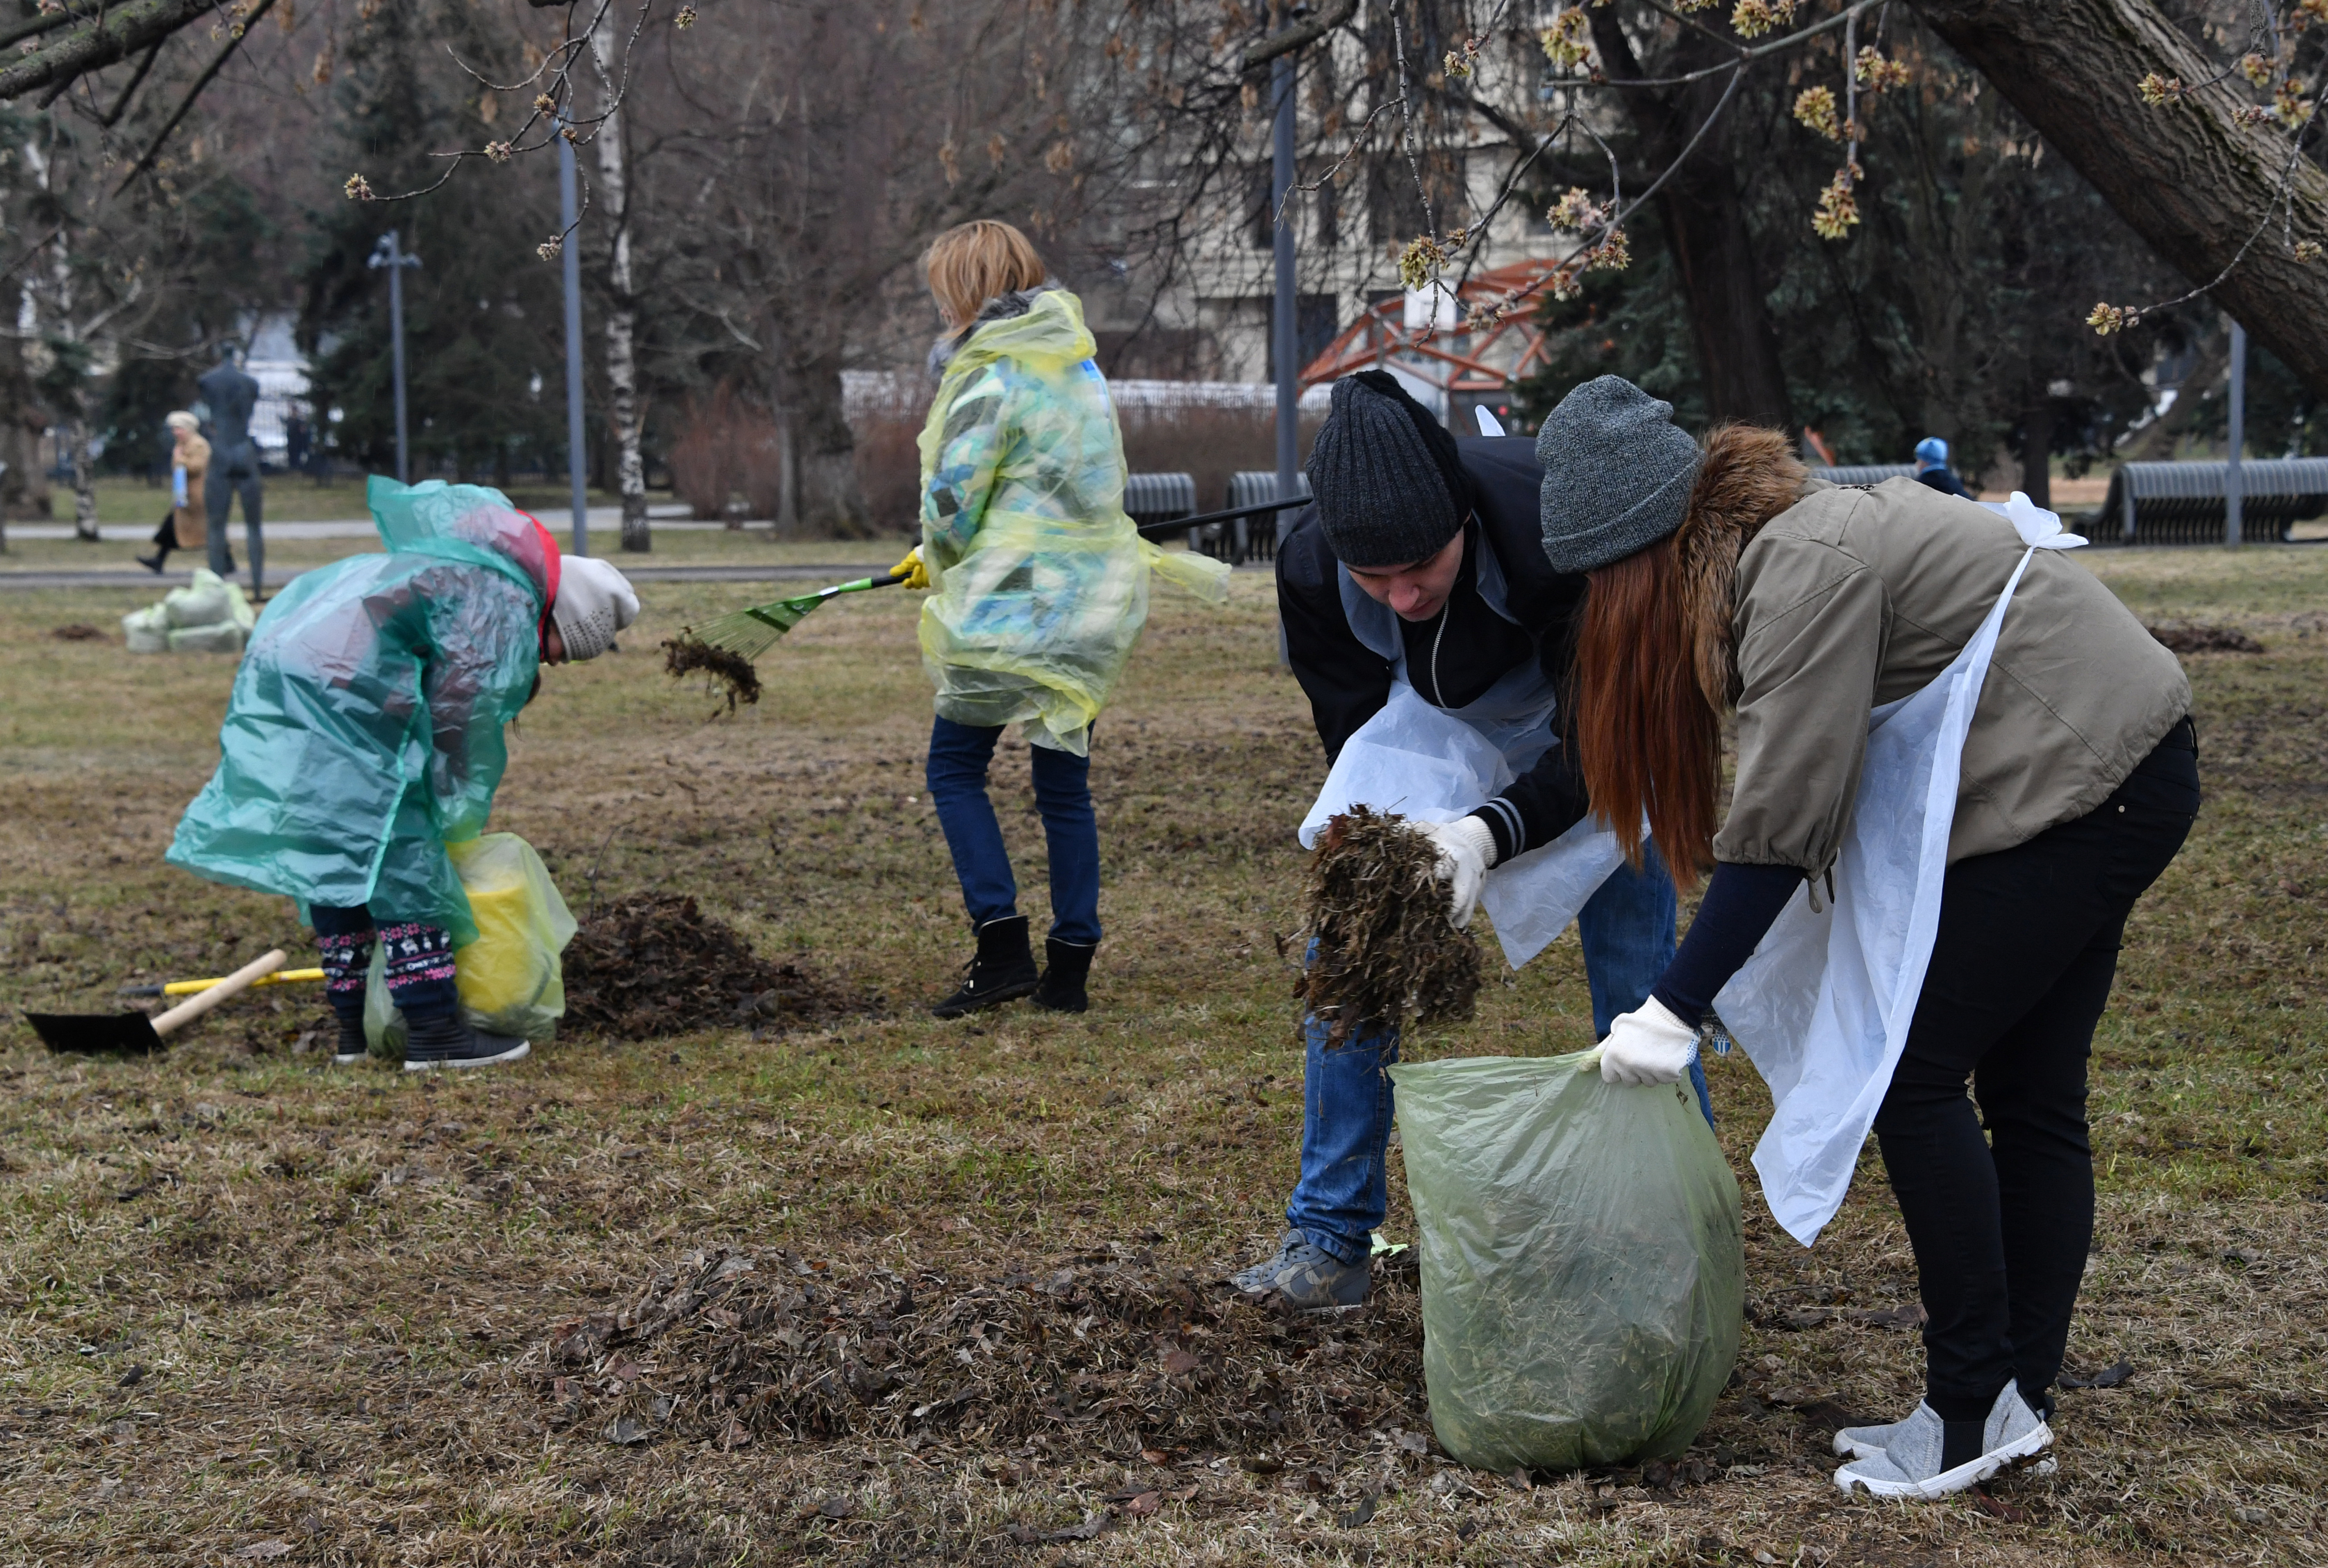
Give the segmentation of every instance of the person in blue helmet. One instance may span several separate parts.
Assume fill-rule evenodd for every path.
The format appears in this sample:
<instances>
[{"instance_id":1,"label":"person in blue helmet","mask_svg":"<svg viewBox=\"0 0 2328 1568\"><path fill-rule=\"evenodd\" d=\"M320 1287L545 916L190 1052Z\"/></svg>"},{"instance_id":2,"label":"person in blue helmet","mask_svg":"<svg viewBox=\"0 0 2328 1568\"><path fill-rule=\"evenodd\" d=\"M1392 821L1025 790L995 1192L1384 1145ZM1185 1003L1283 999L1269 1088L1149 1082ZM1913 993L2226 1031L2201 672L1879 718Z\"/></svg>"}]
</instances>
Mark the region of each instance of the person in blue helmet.
<instances>
[{"instance_id":1,"label":"person in blue helmet","mask_svg":"<svg viewBox=\"0 0 2328 1568\"><path fill-rule=\"evenodd\" d=\"M1938 437L1927 437L1915 446L1917 482L1947 495L1970 498L1970 493L1949 466L1949 448L1946 440Z\"/></svg>"},{"instance_id":2,"label":"person in blue helmet","mask_svg":"<svg viewBox=\"0 0 2328 1568\"><path fill-rule=\"evenodd\" d=\"M459 1009L455 953L479 934L468 898L446 847L482 832L508 759L503 730L536 692L540 664L589 659L607 650L640 608L627 580L605 561L562 555L543 527L492 489L432 481L410 488L375 476L367 497L384 548L299 574L258 618L238 672L221 730L219 768L178 823L167 862L216 882L294 897L315 931L343 1066L364 1057L363 1000L374 945L381 946L387 991L408 1020L407 1068L479 1066L524 1056L529 1042L476 1030Z\"/></svg>"}]
</instances>

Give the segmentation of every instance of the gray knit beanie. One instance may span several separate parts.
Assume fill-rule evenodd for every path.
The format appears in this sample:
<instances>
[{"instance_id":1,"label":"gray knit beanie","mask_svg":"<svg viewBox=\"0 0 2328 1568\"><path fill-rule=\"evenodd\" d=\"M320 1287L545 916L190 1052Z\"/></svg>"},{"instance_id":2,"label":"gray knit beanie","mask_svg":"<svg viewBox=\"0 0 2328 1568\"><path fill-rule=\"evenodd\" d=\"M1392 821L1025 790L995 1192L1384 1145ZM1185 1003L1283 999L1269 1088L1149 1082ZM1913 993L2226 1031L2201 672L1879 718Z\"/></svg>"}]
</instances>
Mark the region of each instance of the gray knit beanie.
<instances>
[{"instance_id":1,"label":"gray knit beanie","mask_svg":"<svg viewBox=\"0 0 2328 1568\"><path fill-rule=\"evenodd\" d=\"M1574 388L1543 423L1536 438L1536 455L1543 471L1540 517L1544 551L1555 571L1582 573L1612 563L1673 534L1683 521L1702 455L1695 441L1671 422L1672 407L1619 377L1603 375Z\"/></svg>"},{"instance_id":2,"label":"gray knit beanie","mask_svg":"<svg viewBox=\"0 0 2328 1568\"><path fill-rule=\"evenodd\" d=\"M1433 557L1460 529L1470 509L1469 486L1461 471L1454 437L1386 372L1375 371L1342 379L1333 384L1329 415L1317 436L1306 469L1328 546L1342 565L1362 568L1398 567Z\"/></svg>"}]
</instances>

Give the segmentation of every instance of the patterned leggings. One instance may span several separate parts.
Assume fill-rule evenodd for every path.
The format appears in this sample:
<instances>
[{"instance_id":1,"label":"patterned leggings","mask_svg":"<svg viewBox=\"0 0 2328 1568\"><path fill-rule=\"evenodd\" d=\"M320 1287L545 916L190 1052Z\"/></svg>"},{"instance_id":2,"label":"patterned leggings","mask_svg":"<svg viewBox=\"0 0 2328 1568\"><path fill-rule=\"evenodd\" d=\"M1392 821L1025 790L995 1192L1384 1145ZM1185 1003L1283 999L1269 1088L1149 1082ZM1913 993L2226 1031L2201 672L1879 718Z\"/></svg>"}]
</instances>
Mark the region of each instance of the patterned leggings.
<instances>
[{"instance_id":1,"label":"patterned leggings","mask_svg":"<svg viewBox=\"0 0 2328 1568\"><path fill-rule=\"evenodd\" d=\"M449 934L442 928L413 921L378 925L367 908L311 906L324 973L327 996L337 1017L360 1023L375 941L384 948L384 978L392 1000L409 1020L452 1012L457 1005L455 961Z\"/></svg>"}]
</instances>

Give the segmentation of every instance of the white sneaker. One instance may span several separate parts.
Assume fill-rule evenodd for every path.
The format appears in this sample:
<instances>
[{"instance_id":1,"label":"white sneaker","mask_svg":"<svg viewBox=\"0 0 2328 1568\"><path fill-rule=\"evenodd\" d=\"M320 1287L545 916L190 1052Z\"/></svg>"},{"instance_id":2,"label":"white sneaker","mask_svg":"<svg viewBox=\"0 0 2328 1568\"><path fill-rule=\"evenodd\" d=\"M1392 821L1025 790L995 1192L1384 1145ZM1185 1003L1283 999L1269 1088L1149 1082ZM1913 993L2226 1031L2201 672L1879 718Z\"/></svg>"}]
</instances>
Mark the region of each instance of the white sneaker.
<instances>
[{"instance_id":1,"label":"white sneaker","mask_svg":"<svg viewBox=\"0 0 2328 1568\"><path fill-rule=\"evenodd\" d=\"M2039 1453L2051 1442L2051 1428L2023 1401L2015 1383L2008 1383L1995 1403L1984 1424L1983 1451L1976 1460L1943 1470L1944 1423L1928 1404L1920 1404L1880 1452L1855 1460L1836 1470L1835 1484L1846 1493L1862 1489L1876 1497L1936 1498L1961 1491L1987 1479L2006 1467ZM1882 1429L1854 1429L1861 1433Z\"/></svg>"}]
</instances>

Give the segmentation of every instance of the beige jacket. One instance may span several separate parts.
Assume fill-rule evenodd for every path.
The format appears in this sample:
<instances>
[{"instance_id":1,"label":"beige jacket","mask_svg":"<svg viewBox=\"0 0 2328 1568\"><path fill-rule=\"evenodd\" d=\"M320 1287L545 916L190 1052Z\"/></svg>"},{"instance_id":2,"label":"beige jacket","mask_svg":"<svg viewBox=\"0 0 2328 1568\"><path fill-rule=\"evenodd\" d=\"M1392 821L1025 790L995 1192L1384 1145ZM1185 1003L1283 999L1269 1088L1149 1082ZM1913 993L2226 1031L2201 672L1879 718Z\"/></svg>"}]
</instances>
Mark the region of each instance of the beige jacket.
<instances>
[{"instance_id":1,"label":"beige jacket","mask_svg":"<svg viewBox=\"0 0 2328 1568\"><path fill-rule=\"evenodd\" d=\"M1739 759L1732 807L1713 846L1719 860L1826 870L1836 857L1862 769L1870 709L1924 688L1959 653L1992 607L2025 549L2011 522L1969 501L1944 496L1907 478L1868 488L1840 488L1813 480L1798 503L1770 520L1738 557L1733 601ZM1948 860L2006 849L2098 806L2190 709L2190 689L2177 661L2072 554L2040 549L2016 588L1966 742Z\"/></svg>"},{"instance_id":2,"label":"beige jacket","mask_svg":"<svg viewBox=\"0 0 2328 1568\"><path fill-rule=\"evenodd\" d=\"M188 503L174 509L174 534L179 549L190 549L204 547L207 539L206 471L211 455L209 442L199 435L192 435L174 452L173 466L182 465L186 469Z\"/></svg>"}]
</instances>

